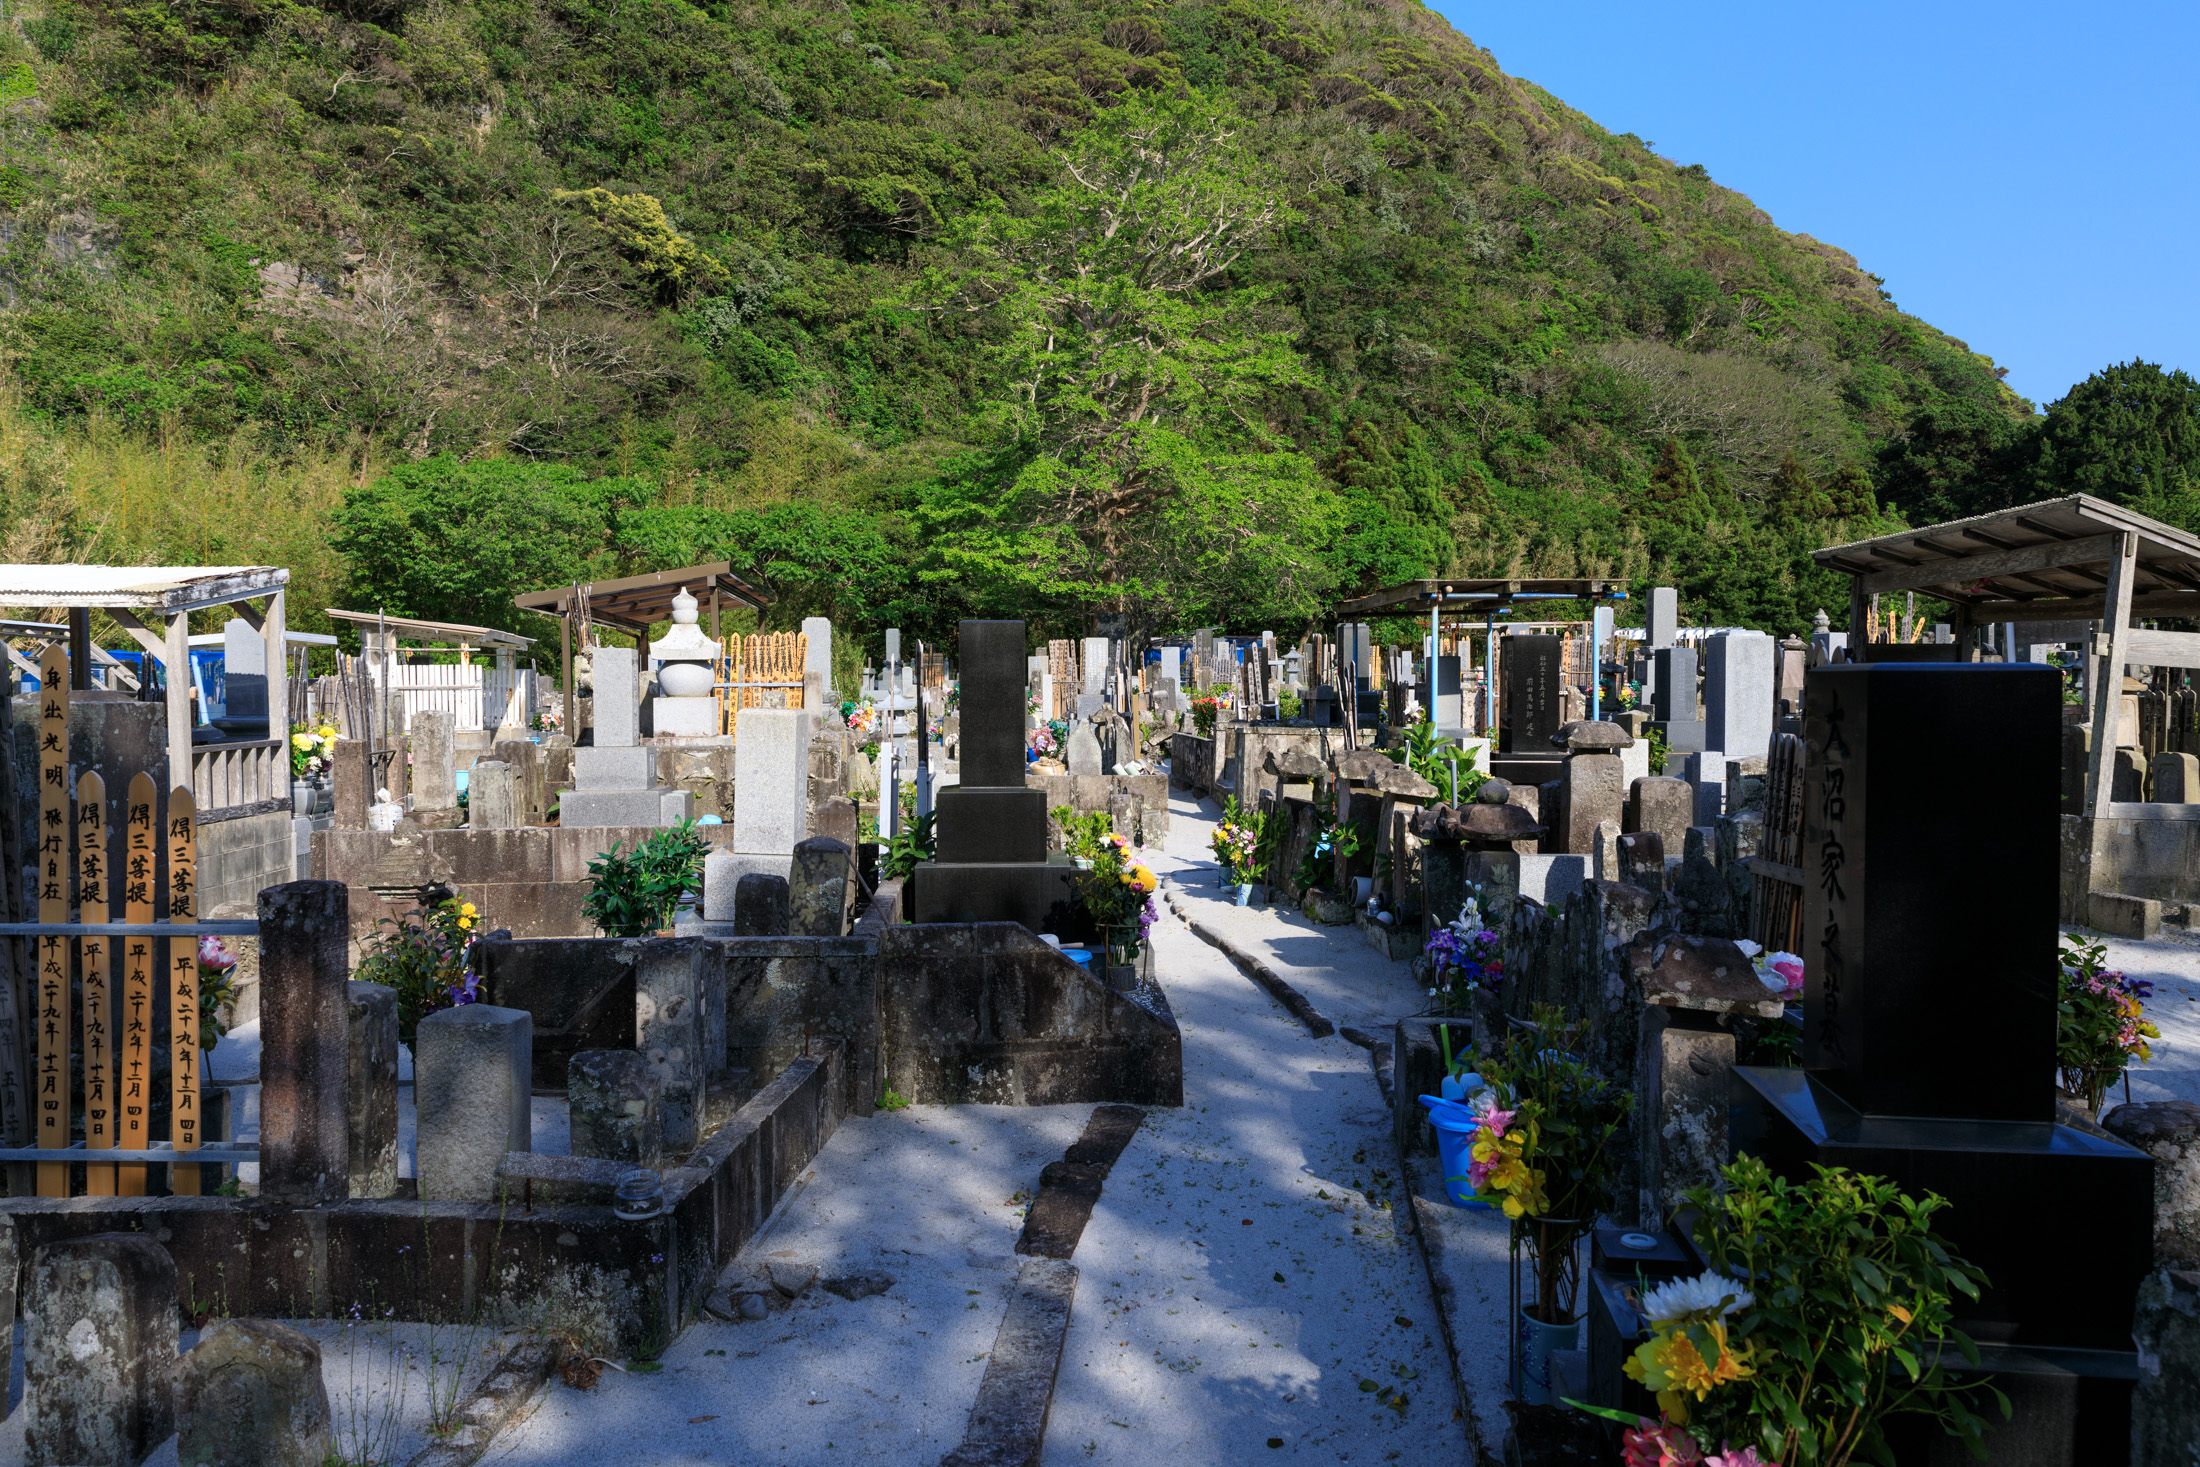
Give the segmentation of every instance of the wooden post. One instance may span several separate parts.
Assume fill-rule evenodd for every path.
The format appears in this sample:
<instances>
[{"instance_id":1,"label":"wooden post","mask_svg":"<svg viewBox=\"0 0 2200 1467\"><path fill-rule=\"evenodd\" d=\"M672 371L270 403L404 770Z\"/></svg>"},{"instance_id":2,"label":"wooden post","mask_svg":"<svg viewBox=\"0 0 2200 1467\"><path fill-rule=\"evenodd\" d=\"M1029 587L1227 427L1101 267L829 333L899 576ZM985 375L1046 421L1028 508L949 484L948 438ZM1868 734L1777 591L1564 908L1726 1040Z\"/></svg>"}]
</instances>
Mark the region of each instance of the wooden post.
<instances>
[{"instance_id":1,"label":"wooden post","mask_svg":"<svg viewBox=\"0 0 2200 1467\"><path fill-rule=\"evenodd\" d=\"M82 1061L86 1149L92 1152L114 1147L111 958L117 938L93 936L82 940ZM111 920L104 784L98 773L87 772L79 779L76 816L77 843L76 858L79 921L96 923ZM87 1193L92 1196L115 1196L115 1167L86 1163Z\"/></svg>"},{"instance_id":2,"label":"wooden post","mask_svg":"<svg viewBox=\"0 0 2200 1467\"><path fill-rule=\"evenodd\" d=\"M1869 662L1870 658L1869 646L1875 629L1876 613L1876 598L1867 598L1861 577L1852 577L1851 584L1848 629L1848 656L1851 663Z\"/></svg>"},{"instance_id":3,"label":"wooden post","mask_svg":"<svg viewBox=\"0 0 2200 1467\"><path fill-rule=\"evenodd\" d=\"M2115 740L2121 707L2124 656L2136 570L2137 536L2126 531L2119 538L2119 550L2110 564L2108 585L2105 590L2101 637L2106 646L2095 675L2087 813L2095 822L2092 850L2097 858L2103 847L2102 837L2112 797L2115 765Z\"/></svg>"},{"instance_id":4,"label":"wooden post","mask_svg":"<svg viewBox=\"0 0 2200 1467\"><path fill-rule=\"evenodd\" d=\"M178 612L169 617L165 629L165 653L162 659L167 669L166 709L169 768L162 786L190 786L192 779L192 708L191 699L192 677L188 644L188 613Z\"/></svg>"},{"instance_id":5,"label":"wooden post","mask_svg":"<svg viewBox=\"0 0 2200 1467\"><path fill-rule=\"evenodd\" d=\"M68 773L69 660L62 646L50 642L41 658L39 761L40 800L38 864L39 922L59 924L69 921L68 848L72 825ZM37 1146L42 1149L66 1149L70 1144L70 974L73 940L48 932L37 940L40 958L35 1007L37 1031ZM69 1164L43 1161L37 1164L37 1193L44 1198L68 1196Z\"/></svg>"},{"instance_id":6,"label":"wooden post","mask_svg":"<svg viewBox=\"0 0 2200 1467\"><path fill-rule=\"evenodd\" d=\"M120 1150L145 1150L150 1148L151 1036L154 970L164 955L154 952L155 939L136 935L124 941L122 1028L118 1053L117 1104L117 1134ZM158 787L149 775L141 771L130 780L124 823L124 921L131 924L149 924L155 919L158 870L155 824ZM124 1164L118 1168L118 1196L146 1196L147 1168L141 1164Z\"/></svg>"},{"instance_id":7,"label":"wooden post","mask_svg":"<svg viewBox=\"0 0 2200 1467\"><path fill-rule=\"evenodd\" d=\"M1978 660L1972 614L1968 606L1958 602L1952 610L1952 636L1958 648L1957 662L1973 662Z\"/></svg>"},{"instance_id":8,"label":"wooden post","mask_svg":"<svg viewBox=\"0 0 2200 1467\"><path fill-rule=\"evenodd\" d=\"M274 794L287 801L290 797L289 784L290 733L287 676L286 593L278 589L266 598L266 609L261 628L265 642L268 708L267 737L278 744Z\"/></svg>"},{"instance_id":9,"label":"wooden post","mask_svg":"<svg viewBox=\"0 0 2200 1467\"><path fill-rule=\"evenodd\" d=\"M164 939L168 945L171 1082L171 1143L178 1153L201 1146L200 1033L197 970L197 940L195 935ZM178 787L171 791L165 815L168 861L165 914L171 922L196 922L195 831L195 801L189 788ZM176 1196L200 1194L200 1167L171 1164L171 1192Z\"/></svg>"}]
</instances>

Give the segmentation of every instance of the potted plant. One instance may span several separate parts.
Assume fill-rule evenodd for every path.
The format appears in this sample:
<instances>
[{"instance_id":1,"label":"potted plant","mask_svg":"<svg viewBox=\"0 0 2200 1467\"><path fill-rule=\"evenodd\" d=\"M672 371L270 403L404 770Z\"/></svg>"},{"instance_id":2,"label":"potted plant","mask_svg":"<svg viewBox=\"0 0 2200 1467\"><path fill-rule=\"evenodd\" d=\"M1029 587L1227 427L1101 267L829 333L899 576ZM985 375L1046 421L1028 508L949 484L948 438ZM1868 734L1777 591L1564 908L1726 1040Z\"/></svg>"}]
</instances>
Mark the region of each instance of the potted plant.
<instances>
[{"instance_id":1,"label":"potted plant","mask_svg":"<svg viewBox=\"0 0 2200 1467\"><path fill-rule=\"evenodd\" d=\"M703 865L709 846L695 831L695 821L685 819L676 826L657 830L626 853L620 841L588 863L592 889L583 904L583 914L608 936L629 938L669 934L674 914L683 902L700 894Z\"/></svg>"},{"instance_id":2,"label":"potted plant","mask_svg":"<svg viewBox=\"0 0 2200 1467\"><path fill-rule=\"evenodd\" d=\"M2071 934L2065 937L2059 954L2061 967L2056 1058L2062 1088L2076 1097L2089 1113L2097 1114L2107 1092L2132 1059L2147 1060L2151 1053L2147 1040L2160 1036L2158 1028L2144 1016L2144 1001L2152 995L2151 983L2105 968L2105 947L2098 941Z\"/></svg>"},{"instance_id":3,"label":"potted plant","mask_svg":"<svg viewBox=\"0 0 2200 1467\"><path fill-rule=\"evenodd\" d=\"M1897 1414L1927 1415L1979 1457L1986 1422L1977 1408L1991 1404L2007 1418L2008 1400L1984 1380L1954 1383L1943 1364L1951 1347L1976 1366L1976 1345L1951 1325L1953 1296L1977 1297L1984 1279L1931 1230L1932 1215L1949 1205L1936 1195L1914 1200L1886 1179L1814 1164L1814 1179L1802 1186L1774 1176L1762 1158L1744 1156L1722 1170L1723 1188L1694 1191L1694 1235L1711 1271L1648 1289L1638 1301L1651 1335L1622 1366L1626 1374L1658 1395L1659 1420L1594 1409L1632 1424L1623 1444L1627 1464L1712 1461L1758 1467L1844 1467L1853 1460L1891 1461L1884 1423Z\"/></svg>"},{"instance_id":4,"label":"potted plant","mask_svg":"<svg viewBox=\"0 0 2200 1467\"><path fill-rule=\"evenodd\" d=\"M1574 1348L1578 1334L1579 1244L1613 1202L1618 1158L1613 1144L1632 1107L1633 1095L1609 1083L1571 1052L1584 1047L1581 1028L1564 1024L1556 1008L1542 1006L1533 1023L1478 1051L1483 1088L1469 1101L1480 1117L1470 1148L1469 1181L1477 1198L1501 1209L1511 1222L1513 1248L1528 1259L1534 1283L1514 1324L1518 1345L1514 1393L1530 1404L1551 1404L1550 1365L1553 1353Z\"/></svg>"}]
</instances>

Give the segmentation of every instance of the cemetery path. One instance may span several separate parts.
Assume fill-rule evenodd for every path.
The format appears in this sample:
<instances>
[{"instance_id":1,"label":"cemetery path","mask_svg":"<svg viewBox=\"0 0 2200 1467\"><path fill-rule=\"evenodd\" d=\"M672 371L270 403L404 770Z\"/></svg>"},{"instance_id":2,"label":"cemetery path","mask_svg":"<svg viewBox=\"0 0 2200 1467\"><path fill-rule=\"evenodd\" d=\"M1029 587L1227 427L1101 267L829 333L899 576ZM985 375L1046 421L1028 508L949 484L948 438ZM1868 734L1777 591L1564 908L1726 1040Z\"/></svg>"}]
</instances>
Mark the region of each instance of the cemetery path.
<instances>
[{"instance_id":1,"label":"cemetery path","mask_svg":"<svg viewBox=\"0 0 2200 1467\"><path fill-rule=\"evenodd\" d=\"M1428 1462L1454 1467L1475 1457L1475 1431L1461 1414L1427 1273L1407 1228L1388 1116L1365 1053L1340 1037L1313 1039L1286 1010L1178 921L1165 916L1154 928L1155 967L1183 1031L1186 1104L1181 1111L1154 1109L1115 1166L1073 1260L1081 1273L1042 1460L1051 1467L1088 1462ZM1370 949L1331 948L1320 931L1291 932L1276 914L1255 912L1278 926L1264 957L1338 1020L1381 1025L1413 1005L1411 982L1360 964ZM1205 922L1236 911L1196 878L1212 814L1177 798L1168 848L1145 853L1163 877L1195 879L1185 898Z\"/></svg>"},{"instance_id":2,"label":"cemetery path","mask_svg":"<svg viewBox=\"0 0 2200 1467\"><path fill-rule=\"evenodd\" d=\"M2146 1065L2130 1070L2130 1093L2133 1101L2180 1100L2200 1104L2200 936L2166 931L2163 936L2146 942L2104 937L2108 965L2157 985L2146 1005L2147 1015L2161 1031L2161 1037L2151 1042L2152 1057ZM2113 1101L2120 1104L2124 1090L2119 1086L2111 1092Z\"/></svg>"},{"instance_id":3,"label":"cemetery path","mask_svg":"<svg viewBox=\"0 0 2200 1467\"><path fill-rule=\"evenodd\" d=\"M1427 994L1414 982L1405 963L1390 961L1371 947L1356 925L1321 926L1281 899L1275 905L1236 907L1233 892L1223 886L1209 840L1221 817L1216 807L1172 790L1170 832L1155 869L1170 878L1182 901L1195 905L1200 922L1239 949L1268 963L1310 1001L1315 1009L1340 1027L1357 1027L1387 1041L1396 1019L1425 1010Z\"/></svg>"}]
</instances>

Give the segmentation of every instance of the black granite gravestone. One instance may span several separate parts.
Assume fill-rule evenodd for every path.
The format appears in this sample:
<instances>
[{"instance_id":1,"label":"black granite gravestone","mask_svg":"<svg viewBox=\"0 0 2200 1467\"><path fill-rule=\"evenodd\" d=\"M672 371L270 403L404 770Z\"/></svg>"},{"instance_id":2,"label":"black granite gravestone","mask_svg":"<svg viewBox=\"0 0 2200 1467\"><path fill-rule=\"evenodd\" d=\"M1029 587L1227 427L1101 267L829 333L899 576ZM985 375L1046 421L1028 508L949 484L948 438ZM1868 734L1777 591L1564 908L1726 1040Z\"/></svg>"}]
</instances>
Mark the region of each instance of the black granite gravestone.
<instances>
[{"instance_id":1,"label":"black granite gravestone","mask_svg":"<svg viewBox=\"0 0 2200 1467\"><path fill-rule=\"evenodd\" d=\"M962 621L958 635L960 682L960 782L936 793L934 859L917 866L909 906L917 922L1019 921L1032 930L1071 936L1075 921L1069 866L1048 860L1046 794L1026 786L1024 754L1027 656L1023 621Z\"/></svg>"},{"instance_id":2,"label":"black granite gravestone","mask_svg":"<svg viewBox=\"0 0 2200 1467\"><path fill-rule=\"evenodd\" d=\"M2121 1461L2128 1439L2132 1309L2151 1254L2153 1160L2123 1143L2054 1123L2060 686L2054 670L2030 664L1875 664L1812 668L1805 681L1805 1025L1803 1069L1735 1068L1729 1133L1735 1150L1764 1156L1778 1173L1806 1182L1813 1161L1890 1177L1914 1197L1935 1191L1953 1204L1934 1223L1991 1281L1980 1301L1955 1300L1959 1325L1989 1349L1989 1368L2011 1379L2049 1367L2066 1386L2024 1403L1989 1460ZM2004 1455L2054 1432L2076 1444L2068 1458Z\"/></svg>"},{"instance_id":3,"label":"black granite gravestone","mask_svg":"<svg viewBox=\"0 0 2200 1467\"><path fill-rule=\"evenodd\" d=\"M1503 695L1500 752L1548 754L1550 737L1561 726L1560 685L1561 638L1547 635L1510 635L1500 643Z\"/></svg>"}]
</instances>

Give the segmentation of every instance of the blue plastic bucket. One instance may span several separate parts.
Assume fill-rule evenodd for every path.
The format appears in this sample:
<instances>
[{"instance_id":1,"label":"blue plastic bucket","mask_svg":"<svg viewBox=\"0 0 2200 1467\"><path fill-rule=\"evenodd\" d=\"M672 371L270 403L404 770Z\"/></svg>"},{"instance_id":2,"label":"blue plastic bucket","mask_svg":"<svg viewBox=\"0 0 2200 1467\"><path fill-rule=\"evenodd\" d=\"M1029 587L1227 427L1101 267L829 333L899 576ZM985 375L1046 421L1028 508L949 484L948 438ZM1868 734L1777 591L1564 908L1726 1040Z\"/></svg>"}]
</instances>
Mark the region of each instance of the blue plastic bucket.
<instances>
[{"instance_id":1,"label":"blue plastic bucket","mask_svg":"<svg viewBox=\"0 0 2200 1467\"><path fill-rule=\"evenodd\" d=\"M1089 969L1094 955L1090 950L1078 948L1064 948L1060 950L1063 955L1080 966Z\"/></svg>"},{"instance_id":2,"label":"blue plastic bucket","mask_svg":"<svg viewBox=\"0 0 2200 1467\"><path fill-rule=\"evenodd\" d=\"M1491 1205L1474 1197L1468 1179L1471 1141L1480 1123L1467 1106L1435 1096L1422 1095L1418 1099L1430 1111L1429 1120L1437 1135L1441 1168L1448 1200L1458 1207L1475 1210L1490 1210Z\"/></svg>"}]
</instances>

